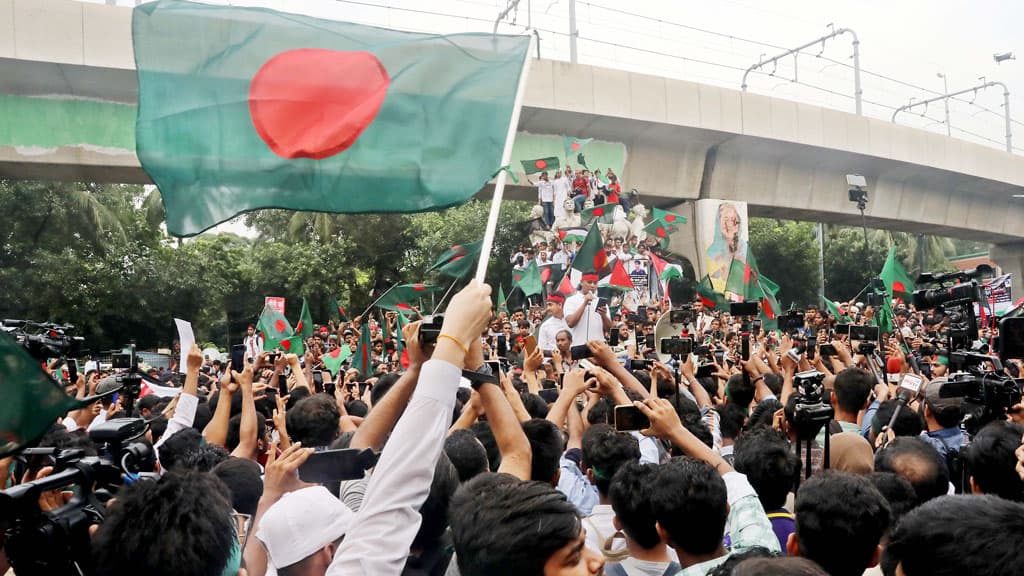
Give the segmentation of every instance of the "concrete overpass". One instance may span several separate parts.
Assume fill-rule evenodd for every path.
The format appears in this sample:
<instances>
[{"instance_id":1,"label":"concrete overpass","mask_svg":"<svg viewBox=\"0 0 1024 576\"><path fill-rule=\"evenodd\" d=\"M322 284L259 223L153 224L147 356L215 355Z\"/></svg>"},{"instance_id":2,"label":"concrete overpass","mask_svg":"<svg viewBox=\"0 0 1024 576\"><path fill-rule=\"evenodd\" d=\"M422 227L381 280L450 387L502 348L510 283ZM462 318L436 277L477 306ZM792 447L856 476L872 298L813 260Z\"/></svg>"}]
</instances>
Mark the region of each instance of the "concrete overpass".
<instances>
[{"instance_id":1,"label":"concrete overpass","mask_svg":"<svg viewBox=\"0 0 1024 576\"><path fill-rule=\"evenodd\" d=\"M693 217L693 201L704 197L747 201L751 215L859 225L861 215L847 199L845 173L866 175L871 198L866 212L867 226L979 240L993 244L992 257L1006 270L1020 273L1024 265L1024 201L1011 196L1024 193L1024 157L941 135L816 106L702 84L563 62L534 60L519 129L534 134L567 134L623 143L627 154L622 178L627 188L639 188L645 203L671 208ZM131 9L65 0L0 0L0 177L132 182L148 182L134 155L134 104L138 98L130 34ZM675 249L696 263L692 226L673 239ZM510 197L535 198L528 187L515 187Z\"/></svg>"}]
</instances>

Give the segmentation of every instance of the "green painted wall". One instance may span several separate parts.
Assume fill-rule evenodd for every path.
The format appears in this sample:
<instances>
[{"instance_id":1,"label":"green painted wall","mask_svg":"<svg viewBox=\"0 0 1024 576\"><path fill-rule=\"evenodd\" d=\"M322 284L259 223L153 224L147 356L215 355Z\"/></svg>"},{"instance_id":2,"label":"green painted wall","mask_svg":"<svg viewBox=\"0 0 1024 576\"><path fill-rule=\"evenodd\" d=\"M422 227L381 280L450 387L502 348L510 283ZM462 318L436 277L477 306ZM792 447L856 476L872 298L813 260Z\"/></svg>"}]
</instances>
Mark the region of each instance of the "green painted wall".
<instances>
[{"instance_id":1,"label":"green painted wall","mask_svg":"<svg viewBox=\"0 0 1024 576\"><path fill-rule=\"evenodd\" d=\"M549 157L553 156L558 157L563 167L568 163L575 169L578 165L575 154L570 158L566 160L561 135L543 135L521 132L517 134L513 149L511 165L514 172L522 172L521 161ZM592 170L611 168L620 178L624 176L624 168L626 157L625 144L594 140L585 146L581 151L584 155L588 167ZM587 135L573 135L581 138Z\"/></svg>"},{"instance_id":2,"label":"green painted wall","mask_svg":"<svg viewBox=\"0 0 1024 576\"><path fill-rule=\"evenodd\" d=\"M96 146L134 151L136 106L128 104L82 100L0 95L0 145L51 148L86 144Z\"/></svg>"}]
</instances>

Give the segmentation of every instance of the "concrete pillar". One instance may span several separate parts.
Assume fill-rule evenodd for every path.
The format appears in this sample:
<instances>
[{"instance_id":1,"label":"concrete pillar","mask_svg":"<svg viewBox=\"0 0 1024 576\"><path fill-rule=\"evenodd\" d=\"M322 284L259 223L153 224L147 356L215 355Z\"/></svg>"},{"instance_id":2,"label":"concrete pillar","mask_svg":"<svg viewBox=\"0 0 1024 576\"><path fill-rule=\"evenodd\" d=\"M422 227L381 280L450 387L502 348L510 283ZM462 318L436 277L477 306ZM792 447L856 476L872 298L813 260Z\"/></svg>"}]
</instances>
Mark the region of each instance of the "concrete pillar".
<instances>
[{"instance_id":1,"label":"concrete pillar","mask_svg":"<svg viewBox=\"0 0 1024 576\"><path fill-rule=\"evenodd\" d=\"M1019 298L1021 282L1024 281L1024 242L1019 242L991 246L989 256L993 263L1000 268L1003 274L1013 274L1013 282L1018 286L1014 288L1014 297Z\"/></svg>"}]
</instances>

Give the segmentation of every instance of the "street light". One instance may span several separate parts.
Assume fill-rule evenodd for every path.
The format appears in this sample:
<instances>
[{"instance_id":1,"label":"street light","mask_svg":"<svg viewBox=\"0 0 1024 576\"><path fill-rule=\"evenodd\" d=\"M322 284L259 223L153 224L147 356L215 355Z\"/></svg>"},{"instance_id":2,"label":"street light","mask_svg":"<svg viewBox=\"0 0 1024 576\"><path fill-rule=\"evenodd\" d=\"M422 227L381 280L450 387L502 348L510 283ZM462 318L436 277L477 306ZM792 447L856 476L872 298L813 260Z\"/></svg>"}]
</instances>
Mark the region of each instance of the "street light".
<instances>
[{"instance_id":1,"label":"street light","mask_svg":"<svg viewBox=\"0 0 1024 576\"><path fill-rule=\"evenodd\" d=\"M944 100L945 119L945 123L947 130L947 136L951 136L951 130L949 110L949 99L947 96ZM946 76L943 72L939 72L935 75L943 80L944 86L943 94L948 94L948 81Z\"/></svg>"}]
</instances>

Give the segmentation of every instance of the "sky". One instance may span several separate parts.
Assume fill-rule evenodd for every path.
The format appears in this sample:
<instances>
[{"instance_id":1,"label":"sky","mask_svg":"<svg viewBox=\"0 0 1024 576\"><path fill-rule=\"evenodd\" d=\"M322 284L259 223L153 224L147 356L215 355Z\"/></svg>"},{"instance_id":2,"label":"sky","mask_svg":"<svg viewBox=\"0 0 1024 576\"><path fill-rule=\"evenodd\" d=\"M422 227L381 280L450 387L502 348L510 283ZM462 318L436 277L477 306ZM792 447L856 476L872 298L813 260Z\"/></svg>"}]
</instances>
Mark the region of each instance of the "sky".
<instances>
[{"instance_id":1,"label":"sky","mask_svg":"<svg viewBox=\"0 0 1024 576\"><path fill-rule=\"evenodd\" d=\"M1009 88L1015 154L1024 153L1024 0L699 0L575 0L579 62L740 89L743 71L763 58L770 58L843 27L853 29L859 38L865 115L889 120L897 106L943 94L943 73L950 91L972 88L986 81L1003 81ZM509 5L509 0L203 0L207 3L265 7L326 18L429 33L490 32L497 15ZM777 67L768 64L748 79L748 91L854 112L851 36L846 34L800 52L795 68L792 56L779 61ZM526 34L529 26L538 31L542 58L569 60L569 0L520 0L519 5L497 28L501 33ZM1002 89L993 87L950 102L951 136L1002 149L1005 145ZM943 103L939 101L898 115L897 122L945 134ZM993 53L1014 52L1021 59L995 63ZM132 6L136 0L81 0Z\"/></svg>"}]
</instances>

